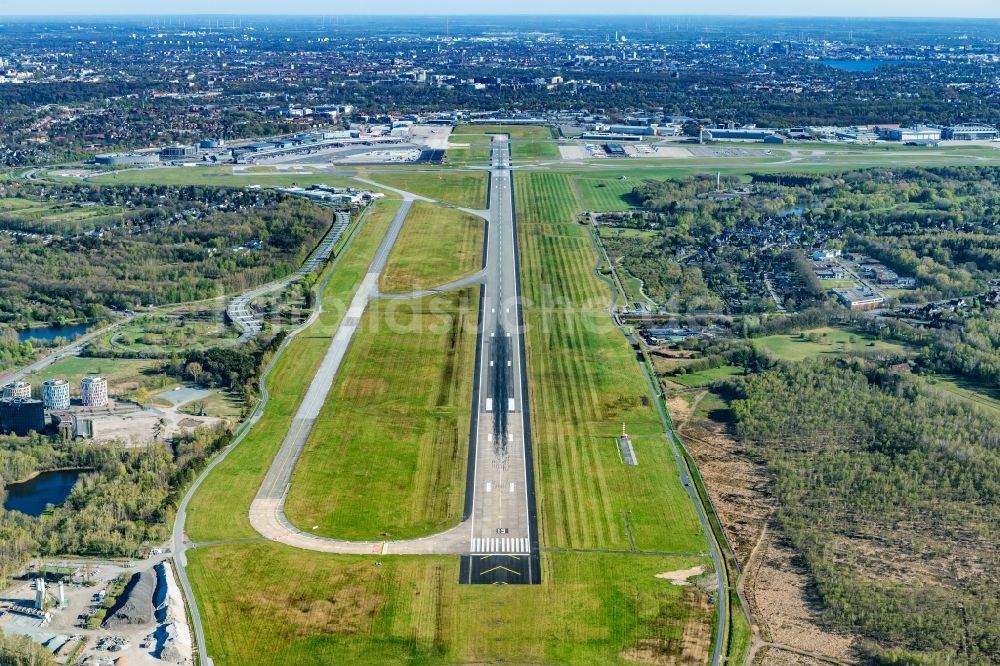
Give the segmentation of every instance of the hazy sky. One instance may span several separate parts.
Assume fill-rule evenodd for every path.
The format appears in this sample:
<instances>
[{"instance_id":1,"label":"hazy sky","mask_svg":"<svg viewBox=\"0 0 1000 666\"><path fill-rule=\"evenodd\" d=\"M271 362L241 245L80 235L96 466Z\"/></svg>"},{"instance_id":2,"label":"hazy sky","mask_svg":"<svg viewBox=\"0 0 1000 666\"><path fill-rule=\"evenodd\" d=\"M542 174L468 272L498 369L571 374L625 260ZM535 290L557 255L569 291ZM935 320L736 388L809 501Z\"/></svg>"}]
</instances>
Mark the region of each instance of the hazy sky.
<instances>
[{"instance_id":1,"label":"hazy sky","mask_svg":"<svg viewBox=\"0 0 1000 666\"><path fill-rule=\"evenodd\" d=\"M1000 2L996 0L952 0L946 3L928 0L829 0L825 2L804 2L800 0L715 0L709 3L694 3L689 0L655 0L644 2L615 3L604 0L380 0L373 2L330 0L84 0L42 0L36 3L19 0L0 0L0 15L78 14L182 14L191 13L248 14L531 14L592 14L625 13L649 15L713 14L750 15L890 16L894 17L927 16L1000 18Z\"/></svg>"}]
</instances>

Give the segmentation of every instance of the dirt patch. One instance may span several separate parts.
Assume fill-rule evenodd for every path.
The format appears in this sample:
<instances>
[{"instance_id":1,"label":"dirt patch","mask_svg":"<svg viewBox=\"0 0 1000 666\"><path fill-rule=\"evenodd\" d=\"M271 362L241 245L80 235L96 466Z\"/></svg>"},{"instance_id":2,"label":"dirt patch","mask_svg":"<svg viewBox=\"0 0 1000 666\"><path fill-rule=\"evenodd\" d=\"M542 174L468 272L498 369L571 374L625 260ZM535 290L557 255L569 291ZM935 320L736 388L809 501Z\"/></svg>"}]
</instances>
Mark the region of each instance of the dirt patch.
<instances>
[{"instance_id":1,"label":"dirt patch","mask_svg":"<svg viewBox=\"0 0 1000 666\"><path fill-rule=\"evenodd\" d=\"M766 542L761 545L760 566L747 583L746 592L752 613L766 640L846 661L856 661L854 649L858 642L854 636L837 634L823 629L819 622L820 602L811 592L812 580L793 549L784 538L768 536Z\"/></svg>"},{"instance_id":2,"label":"dirt patch","mask_svg":"<svg viewBox=\"0 0 1000 666\"><path fill-rule=\"evenodd\" d=\"M723 524L728 538L741 565L745 566L750 553L767 518L776 506L770 486L770 478L764 465L750 456L741 443L732 438L724 426L702 419L688 423L686 419L682 435L689 450L695 458Z\"/></svg>"},{"instance_id":3,"label":"dirt patch","mask_svg":"<svg viewBox=\"0 0 1000 666\"><path fill-rule=\"evenodd\" d=\"M678 570L656 574L656 578L670 581L672 585L685 586L690 585L689 579L702 574L706 571L704 566L698 566L688 569Z\"/></svg>"},{"instance_id":4,"label":"dirt patch","mask_svg":"<svg viewBox=\"0 0 1000 666\"><path fill-rule=\"evenodd\" d=\"M813 591L813 580L783 535L769 519L776 507L768 469L731 432L726 425L700 418L689 420L691 408L683 398L676 398L680 415L685 419L682 437L697 462L730 543L745 573L744 591L754 623L759 629L763 640L848 663L857 661L858 637L829 632L820 624L820 604ZM817 660L769 646L762 660L758 654L757 664L782 665L822 663ZM673 415L674 404L669 403Z\"/></svg>"},{"instance_id":5,"label":"dirt patch","mask_svg":"<svg viewBox=\"0 0 1000 666\"><path fill-rule=\"evenodd\" d=\"M285 597L274 598L267 605L277 614L285 617L289 625L297 628L299 634L304 637L320 633L336 634L366 632L370 631L376 615L383 601L381 596L373 594L362 586L348 586L333 590L325 598L309 599Z\"/></svg>"},{"instance_id":6,"label":"dirt patch","mask_svg":"<svg viewBox=\"0 0 1000 666\"><path fill-rule=\"evenodd\" d=\"M762 649L758 654L754 662L755 666L829 666L830 662L774 647L769 646Z\"/></svg>"},{"instance_id":7,"label":"dirt patch","mask_svg":"<svg viewBox=\"0 0 1000 666\"><path fill-rule=\"evenodd\" d=\"M711 642L711 619L712 607L707 596L692 589L685 591L685 602L691 610L688 621L684 628L680 639L640 639L635 646L620 653L623 659L631 662L656 666L701 666L708 661Z\"/></svg>"}]
</instances>

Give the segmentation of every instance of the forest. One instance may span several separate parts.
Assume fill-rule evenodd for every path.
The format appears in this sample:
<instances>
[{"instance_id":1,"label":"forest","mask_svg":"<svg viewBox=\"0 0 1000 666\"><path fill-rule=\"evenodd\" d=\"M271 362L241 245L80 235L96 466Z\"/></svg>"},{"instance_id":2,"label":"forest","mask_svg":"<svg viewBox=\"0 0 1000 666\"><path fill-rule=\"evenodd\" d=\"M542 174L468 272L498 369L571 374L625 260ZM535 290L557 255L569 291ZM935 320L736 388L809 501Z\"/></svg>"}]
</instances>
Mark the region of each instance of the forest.
<instances>
[{"instance_id":1,"label":"forest","mask_svg":"<svg viewBox=\"0 0 1000 666\"><path fill-rule=\"evenodd\" d=\"M26 442L22 439L0 440L0 482L3 486L41 471L62 468L81 468L86 470L63 505L53 508L37 518L0 508L0 583L4 584L29 558L41 555L73 554L112 557L133 557L143 545L162 543L169 535L169 525L184 488L204 466L211 455L229 442L232 433L224 426L175 436L172 444L154 444L144 448L122 448L116 445L56 442L39 435Z\"/></svg>"},{"instance_id":2,"label":"forest","mask_svg":"<svg viewBox=\"0 0 1000 666\"><path fill-rule=\"evenodd\" d=\"M123 310L197 300L245 290L292 273L327 231L333 219L329 210L281 193L193 187L139 186L92 187L18 184L5 186L0 196L40 204L52 201L105 207L109 213L88 227L53 216L36 218L11 210L0 214L0 323L19 328L33 323L80 319L91 320L106 316L111 309Z\"/></svg>"},{"instance_id":3,"label":"forest","mask_svg":"<svg viewBox=\"0 0 1000 666\"><path fill-rule=\"evenodd\" d=\"M995 419L962 401L941 397L908 375L886 371L859 361L811 361L786 365L730 383L739 432L747 444L770 467L779 504L777 520L793 542L815 580L825 622L864 637L867 656L884 664L993 664L1000 661L1000 576L996 573L1000 557L1000 430Z\"/></svg>"}]
</instances>

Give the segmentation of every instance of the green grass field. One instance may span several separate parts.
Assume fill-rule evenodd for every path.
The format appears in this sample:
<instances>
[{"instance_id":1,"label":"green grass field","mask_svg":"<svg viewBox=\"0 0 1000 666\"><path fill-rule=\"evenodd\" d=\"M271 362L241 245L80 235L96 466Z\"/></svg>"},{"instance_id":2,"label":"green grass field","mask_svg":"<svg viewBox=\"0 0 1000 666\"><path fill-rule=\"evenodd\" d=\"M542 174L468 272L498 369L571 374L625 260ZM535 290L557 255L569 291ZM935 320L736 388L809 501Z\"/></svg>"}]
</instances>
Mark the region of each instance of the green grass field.
<instances>
[{"instance_id":1,"label":"green grass field","mask_svg":"<svg viewBox=\"0 0 1000 666\"><path fill-rule=\"evenodd\" d=\"M527 161L550 159L558 158L560 154L557 143L552 140L543 140L516 140L511 142L511 156L514 163L519 163Z\"/></svg>"},{"instance_id":2,"label":"green grass field","mask_svg":"<svg viewBox=\"0 0 1000 666\"><path fill-rule=\"evenodd\" d=\"M132 390L140 384L161 384L167 380L160 372L162 361L153 359L124 359L75 357L69 356L54 362L36 373L27 376L25 380L31 382L34 387L40 387L45 380L56 378L66 379L70 384L73 395L78 395L80 379L87 375L104 375L108 380L109 394L113 396Z\"/></svg>"},{"instance_id":3,"label":"green grass field","mask_svg":"<svg viewBox=\"0 0 1000 666\"><path fill-rule=\"evenodd\" d=\"M955 375L935 375L926 378L926 382L932 387L950 395L983 408L995 414L1000 414L1000 389L977 382Z\"/></svg>"},{"instance_id":4,"label":"green grass field","mask_svg":"<svg viewBox=\"0 0 1000 666\"><path fill-rule=\"evenodd\" d=\"M479 290L470 288L413 301L374 301L369 306L295 470L285 508L288 519L302 529L326 536L348 539L408 538L433 533L458 523L462 516L474 368Z\"/></svg>"},{"instance_id":5,"label":"green grass field","mask_svg":"<svg viewBox=\"0 0 1000 666\"><path fill-rule=\"evenodd\" d=\"M575 178L576 185L583 198L584 204L589 210L597 212L630 210L636 206L631 197L633 189L642 183L633 179L621 180L620 176L610 176L602 178L580 177Z\"/></svg>"},{"instance_id":6,"label":"green grass field","mask_svg":"<svg viewBox=\"0 0 1000 666\"><path fill-rule=\"evenodd\" d=\"M323 312L312 326L295 337L279 359L268 381L271 397L262 417L245 438L202 484L190 503L185 531L194 541L253 537L257 535L250 525L248 515L250 504L288 429L312 378L316 372L352 296L368 268L398 206L396 201L382 201L370 216L338 263L323 295Z\"/></svg>"},{"instance_id":7,"label":"green grass field","mask_svg":"<svg viewBox=\"0 0 1000 666\"><path fill-rule=\"evenodd\" d=\"M549 127L536 125L504 125L492 124L470 125L466 124L456 126L452 134L458 140L461 135L474 134L485 135L501 133L508 134L512 140L526 139L531 140L551 139L552 135Z\"/></svg>"},{"instance_id":8,"label":"green grass field","mask_svg":"<svg viewBox=\"0 0 1000 666\"><path fill-rule=\"evenodd\" d=\"M481 268L485 230L485 220L465 212L420 201L414 202L380 279L380 290L386 293L406 293L445 284L476 272Z\"/></svg>"},{"instance_id":9,"label":"green grass field","mask_svg":"<svg viewBox=\"0 0 1000 666\"><path fill-rule=\"evenodd\" d=\"M235 171L233 166L221 166L217 167L165 167L119 171L92 177L85 182L96 184L206 185L224 187L245 187L255 185L263 187L277 187L306 186L319 183L333 186L363 188L368 187L349 177L305 169L297 171L284 170L280 171L265 167L260 170L254 170L250 167Z\"/></svg>"},{"instance_id":10,"label":"green grass field","mask_svg":"<svg viewBox=\"0 0 1000 666\"><path fill-rule=\"evenodd\" d=\"M401 172L395 173L380 172L371 175L371 179L382 184L418 194L461 207L475 209L482 209L486 208L487 183L487 172Z\"/></svg>"},{"instance_id":11,"label":"green grass field","mask_svg":"<svg viewBox=\"0 0 1000 666\"><path fill-rule=\"evenodd\" d=\"M519 216L518 222L525 309L537 491L541 509L541 534L546 545L576 548L628 549L623 512L627 511L637 549L702 553L708 548L691 501L679 481L676 463L662 433L662 426L633 351L605 311L611 297L610 289L593 274L598 257L586 227L575 222L576 206L569 179L559 174L532 172L515 175ZM632 437L640 464L634 467L622 465L616 440L623 423Z\"/></svg>"},{"instance_id":12,"label":"green grass field","mask_svg":"<svg viewBox=\"0 0 1000 666\"><path fill-rule=\"evenodd\" d=\"M814 341L797 334L784 334L767 336L754 339L754 343L778 359L790 361L801 361L807 359L849 354L856 354L876 352L890 353L903 355L909 352L904 345L894 342L877 340L873 337L839 328L824 327L805 331L806 335L812 334L818 337Z\"/></svg>"},{"instance_id":13,"label":"green grass field","mask_svg":"<svg viewBox=\"0 0 1000 666\"><path fill-rule=\"evenodd\" d=\"M269 543L219 545L188 552L189 574L200 599L209 651L218 666L299 664L433 665L491 663L613 666L640 663L639 653L676 655L679 663L705 664L712 610L702 593L655 578L657 574L711 563L702 558L553 553L543 555L543 583L538 586L458 586L458 558L381 556L377 567L373 558L318 554Z\"/></svg>"},{"instance_id":14,"label":"green grass field","mask_svg":"<svg viewBox=\"0 0 1000 666\"><path fill-rule=\"evenodd\" d=\"M665 378L669 381L690 388L706 386L711 385L717 381L744 374L742 367L726 365L721 367L708 369L679 375L670 375Z\"/></svg>"}]
</instances>

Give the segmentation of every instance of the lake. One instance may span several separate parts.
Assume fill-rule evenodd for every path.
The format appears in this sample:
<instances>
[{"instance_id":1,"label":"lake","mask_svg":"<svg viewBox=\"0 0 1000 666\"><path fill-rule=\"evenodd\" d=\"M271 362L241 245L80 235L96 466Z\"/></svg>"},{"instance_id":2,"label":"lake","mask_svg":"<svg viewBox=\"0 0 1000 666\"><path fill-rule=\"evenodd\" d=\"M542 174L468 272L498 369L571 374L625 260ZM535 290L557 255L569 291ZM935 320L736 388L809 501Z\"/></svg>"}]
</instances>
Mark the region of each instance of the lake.
<instances>
[{"instance_id":1,"label":"lake","mask_svg":"<svg viewBox=\"0 0 1000 666\"><path fill-rule=\"evenodd\" d=\"M68 496L81 474L87 471L82 469L74 470L56 470L43 472L31 479L20 483L8 484L7 489L7 498L4 504L4 508L10 511L19 511L28 515L37 516L41 515L49 504L58 505L62 504Z\"/></svg>"},{"instance_id":2,"label":"lake","mask_svg":"<svg viewBox=\"0 0 1000 666\"><path fill-rule=\"evenodd\" d=\"M851 72L872 72L877 68L883 66L896 66L906 64L902 61L898 61L874 59L868 60L819 60L820 63L836 69Z\"/></svg>"},{"instance_id":3,"label":"lake","mask_svg":"<svg viewBox=\"0 0 1000 666\"><path fill-rule=\"evenodd\" d=\"M21 329L17 330L19 341L23 342L29 339L44 340L52 340L56 338L61 337L71 340L87 332L88 328L87 324L73 324L62 326L51 326L36 327L25 329Z\"/></svg>"}]
</instances>

